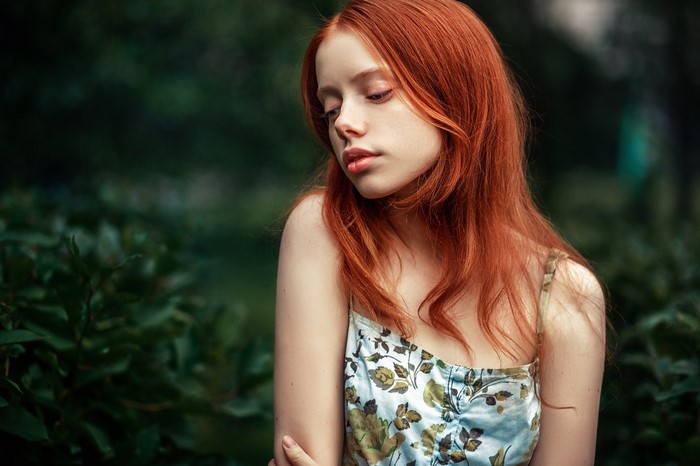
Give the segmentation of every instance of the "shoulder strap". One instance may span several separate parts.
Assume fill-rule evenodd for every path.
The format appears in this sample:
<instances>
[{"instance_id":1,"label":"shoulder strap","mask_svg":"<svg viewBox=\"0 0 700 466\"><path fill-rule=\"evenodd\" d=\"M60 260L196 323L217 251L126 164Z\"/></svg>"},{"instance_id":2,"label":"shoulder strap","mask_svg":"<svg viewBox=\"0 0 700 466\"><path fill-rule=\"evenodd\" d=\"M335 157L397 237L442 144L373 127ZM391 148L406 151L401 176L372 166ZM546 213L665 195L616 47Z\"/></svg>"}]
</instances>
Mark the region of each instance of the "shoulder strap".
<instances>
[{"instance_id":1,"label":"shoulder strap","mask_svg":"<svg viewBox=\"0 0 700 466\"><path fill-rule=\"evenodd\" d=\"M551 288L559 259L567 257L566 254L560 251L552 249L546 263L540 295L538 311L537 326L536 330L538 347L543 338L544 328L544 324L546 320L546 314L549 303Z\"/></svg>"}]
</instances>

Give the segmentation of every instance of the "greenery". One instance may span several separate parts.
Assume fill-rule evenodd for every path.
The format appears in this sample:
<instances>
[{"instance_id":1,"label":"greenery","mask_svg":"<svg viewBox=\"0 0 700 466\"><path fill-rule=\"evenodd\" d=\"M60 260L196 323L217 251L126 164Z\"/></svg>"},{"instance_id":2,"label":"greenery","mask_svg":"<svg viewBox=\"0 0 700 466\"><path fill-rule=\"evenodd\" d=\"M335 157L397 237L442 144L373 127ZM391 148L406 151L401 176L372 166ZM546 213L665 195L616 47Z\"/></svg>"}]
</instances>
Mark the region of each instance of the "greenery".
<instances>
[{"instance_id":1,"label":"greenery","mask_svg":"<svg viewBox=\"0 0 700 466\"><path fill-rule=\"evenodd\" d=\"M618 332L615 365L610 368L607 377L606 392L603 398L599 439L599 464L608 465L644 464L667 465L694 465L700 453L700 305L700 236L698 228L688 225L660 243L655 243L647 231L627 232L626 239L615 244L618 249L601 270L612 293L613 319Z\"/></svg>"},{"instance_id":2,"label":"greenery","mask_svg":"<svg viewBox=\"0 0 700 466\"><path fill-rule=\"evenodd\" d=\"M271 378L270 343L246 342L237 331L242 315L213 306L195 292L197 264L187 254L187 235L168 224L92 196L88 201L68 197L48 199L34 192L5 192L0 201L0 354L3 372L0 381L0 442L4 447L3 464L231 464L235 462L197 452L198 430L208 417L256 418L264 415L259 403L249 398L256 388Z\"/></svg>"},{"instance_id":3,"label":"greenery","mask_svg":"<svg viewBox=\"0 0 700 466\"><path fill-rule=\"evenodd\" d=\"M272 423L271 365L276 256L283 213L324 155L303 125L298 96L298 75L303 49L322 18L336 11L343 0L186 0L68 1L4 2L0 7L0 35L3 46L0 76L0 440L5 464L265 464L271 455ZM535 131L530 160L533 192L563 234L590 260L611 294L611 359L603 387L597 465L692 465L700 450L700 185L698 176L700 89L697 68L699 6L692 0L632 0L616 3L610 22L596 25L607 31L596 47L577 42L547 13L550 0L467 0L493 29L524 90Z\"/></svg>"}]
</instances>

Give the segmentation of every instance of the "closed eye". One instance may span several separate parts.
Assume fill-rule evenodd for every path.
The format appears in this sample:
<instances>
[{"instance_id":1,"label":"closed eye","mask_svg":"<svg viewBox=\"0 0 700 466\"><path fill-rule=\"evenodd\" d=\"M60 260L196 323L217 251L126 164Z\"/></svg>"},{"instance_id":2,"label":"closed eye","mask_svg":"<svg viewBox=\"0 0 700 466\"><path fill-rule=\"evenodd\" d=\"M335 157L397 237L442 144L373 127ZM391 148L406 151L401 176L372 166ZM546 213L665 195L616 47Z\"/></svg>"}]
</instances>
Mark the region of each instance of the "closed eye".
<instances>
[{"instance_id":1,"label":"closed eye","mask_svg":"<svg viewBox=\"0 0 700 466\"><path fill-rule=\"evenodd\" d=\"M323 119L330 120L335 118L339 115L340 111L340 107L336 107L336 108L331 109L322 113L321 115Z\"/></svg>"},{"instance_id":2,"label":"closed eye","mask_svg":"<svg viewBox=\"0 0 700 466\"><path fill-rule=\"evenodd\" d=\"M390 97L393 92L393 88L383 92L371 94L367 96L367 99L373 102L382 102L386 100Z\"/></svg>"}]
</instances>

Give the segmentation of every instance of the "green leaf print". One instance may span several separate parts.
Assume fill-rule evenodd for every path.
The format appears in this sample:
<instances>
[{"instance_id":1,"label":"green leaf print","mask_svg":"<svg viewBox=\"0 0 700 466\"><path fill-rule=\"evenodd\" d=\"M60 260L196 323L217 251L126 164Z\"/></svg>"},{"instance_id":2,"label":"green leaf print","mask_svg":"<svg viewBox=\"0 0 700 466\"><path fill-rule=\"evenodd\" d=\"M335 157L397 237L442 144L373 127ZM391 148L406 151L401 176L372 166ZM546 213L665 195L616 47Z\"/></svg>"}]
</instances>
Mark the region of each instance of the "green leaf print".
<instances>
[{"instance_id":1,"label":"green leaf print","mask_svg":"<svg viewBox=\"0 0 700 466\"><path fill-rule=\"evenodd\" d=\"M397 381L393 386L394 387L388 391L391 393L405 393L408 391L409 385L405 382L401 381Z\"/></svg>"},{"instance_id":2,"label":"green leaf print","mask_svg":"<svg viewBox=\"0 0 700 466\"><path fill-rule=\"evenodd\" d=\"M499 401L503 401L512 396L512 393L511 393L507 391L499 391L495 396L496 400Z\"/></svg>"},{"instance_id":3,"label":"green leaf print","mask_svg":"<svg viewBox=\"0 0 700 466\"><path fill-rule=\"evenodd\" d=\"M434 364L432 363L422 363L420 366L419 370L422 372L427 374L430 373L430 372L434 366Z\"/></svg>"},{"instance_id":4,"label":"green leaf print","mask_svg":"<svg viewBox=\"0 0 700 466\"><path fill-rule=\"evenodd\" d=\"M446 392L444 386L436 383L434 379L430 379L426 385L423 394L423 399L426 404L430 407L445 407Z\"/></svg>"},{"instance_id":5,"label":"green leaf print","mask_svg":"<svg viewBox=\"0 0 700 466\"><path fill-rule=\"evenodd\" d=\"M438 434L444 431L446 427L446 424L433 424L428 428L424 429L421 435L421 442L424 448L424 456L431 456L433 452L434 445Z\"/></svg>"},{"instance_id":6,"label":"green leaf print","mask_svg":"<svg viewBox=\"0 0 700 466\"><path fill-rule=\"evenodd\" d=\"M411 422L417 422L421 420L422 418L421 414L414 410L411 410L406 413L406 418Z\"/></svg>"},{"instance_id":7,"label":"green leaf print","mask_svg":"<svg viewBox=\"0 0 700 466\"><path fill-rule=\"evenodd\" d=\"M476 450L482 442L479 440L474 439L470 439L465 445L465 450L472 452Z\"/></svg>"},{"instance_id":8,"label":"green leaf print","mask_svg":"<svg viewBox=\"0 0 700 466\"><path fill-rule=\"evenodd\" d=\"M396 412L396 417L393 422L395 427L399 430L404 430L410 427L410 423L419 421L423 418L417 411L413 410L408 410L408 403L398 405Z\"/></svg>"},{"instance_id":9,"label":"green leaf print","mask_svg":"<svg viewBox=\"0 0 700 466\"><path fill-rule=\"evenodd\" d=\"M394 419L393 423L395 427L399 430L403 430L407 429L411 426L410 425L409 421L405 418L400 418L398 417Z\"/></svg>"},{"instance_id":10,"label":"green leaf print","mask_svg":"<svg viewBox=\"0 0 700 466\"><path fill-rule=\"evenodd\" d=\"M349 422L353 427L352 438L349 446L352 452L367 459L370 464L375 464L389 457L405 439L404 434L398 433L389 437L389 421L376 415L376 412L369 414L363 410L359 409L352 409L349 414Z\"/></svg>"},{"instance_id":11,"label":"green leaf print","mask_svg":"<svg viewBox=\"0 0 700 466\"><path fill-rule=\"evenodd\" d=\"M395 363L394 364L394 369L397 376L404 379L408 378L409 374L408 370L403 366L401 364Z\"/></svg>"},{"instance_id":12,"label":"green leaf print","mask_svg":"<svg viewBox=\"0 0 700 466\"><path fill-rule=\"evenodd\" d=\"M504 466L505 462L506 455L509 449L510 449L510 445L505 451L503 447L502 446L494 456L490 456L489 458L491 465L492 466Z\"/></svg>"},{"instance_id":13,"label":"green leaf print","mask_svg":"<svg viewBox=\"0 0 700 466\"><path fill-rule=\"evenodd\" d=\"M380 365L377 369L372 369L368 371L371 379L375 384L379 388L383 390L387 390L391 388L394 382L395 376L394 372L387 368Z\"/></svg>"},{"instance_id":14,"label":"green leaf print","mask_svg":"<svg viewBox=\"0 0 700 466\"><path fill-rule=\"evenodd\" d=\"M525 384L521 384L520 391L520 397L521 399L525 399L528 397L529 393L529 391L526 385Z\"/></svg>"},{"instance_id":15,"label":"green leaf print","mask_svg":"<svg viewBox=\"0 0 700 466\"><path fill-rule=\"evenodd\" d=\"M355 387L354 386L350 386L350 387L345 388L345 399L347 403L353 404L358 403L360 400Z\"/></svg>"},{"instance_id":16,"label":"green leaf print","mask_svg":"<svg viewBox=\"0 0 700 466\"><path fill-rule=\"evenodd\" d=\"M408 410L408 402L406 402L406 403L398 405L397 409L396 410L396 416L399 417L404 417Z\"/></svg>"}]
</instances>

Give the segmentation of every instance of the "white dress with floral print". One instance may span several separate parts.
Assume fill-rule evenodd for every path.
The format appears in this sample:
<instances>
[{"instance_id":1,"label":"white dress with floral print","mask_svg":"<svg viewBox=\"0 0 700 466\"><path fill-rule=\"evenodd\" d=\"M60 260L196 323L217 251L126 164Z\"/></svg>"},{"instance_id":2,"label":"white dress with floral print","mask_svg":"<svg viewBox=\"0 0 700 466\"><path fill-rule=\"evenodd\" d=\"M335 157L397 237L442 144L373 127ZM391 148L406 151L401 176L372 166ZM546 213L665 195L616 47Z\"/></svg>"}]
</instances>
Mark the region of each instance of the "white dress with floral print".
<instances>
[{"instance_id":1,"label":"white dress with floral print","mask_svg":"<svg viewBox=\"0 0 700 466\"><path fill-rule=\"evenodd\" d=\"M343 465L417 466L462 464L472 466L528 465L538 439L541 404L538 394L537 361L521 366L500 369L472 368L447 363L370 319L351 310L345 356L345 441ZM548 262L540 301L538 335L541 339L541 325L558 256L554 255Z\"/></svg>"}]
</instances>

